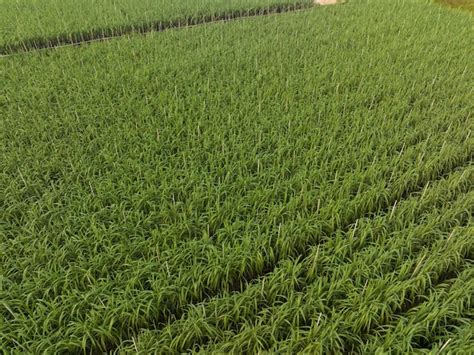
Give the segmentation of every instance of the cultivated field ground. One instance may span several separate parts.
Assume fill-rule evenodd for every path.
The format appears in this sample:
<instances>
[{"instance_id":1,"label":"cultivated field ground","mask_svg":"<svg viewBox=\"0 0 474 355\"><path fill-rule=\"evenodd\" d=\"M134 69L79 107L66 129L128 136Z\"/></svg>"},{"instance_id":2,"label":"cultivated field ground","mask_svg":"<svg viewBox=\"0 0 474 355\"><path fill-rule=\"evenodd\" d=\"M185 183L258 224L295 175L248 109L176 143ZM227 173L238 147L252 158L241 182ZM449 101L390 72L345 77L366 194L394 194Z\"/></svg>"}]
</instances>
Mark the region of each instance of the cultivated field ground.
<instances>
[{"instance_id":1,"label":"cultivated field ground","mask_svg":"<svg viewBox=\"0 0 474 355\"><path fill-rule=\"evenodd\" d=\"M470 12L422 0L352 0L333 6L313 6L311 1L245 0L110 1L1 0L0 5L0 153L0 352L45 354L150 353L263 353L472 354L474 347L474 134L474 19Z\"/></svg>"},{"instance_id":2,"label":"cultivated field ground","mask_svg":"<svg viewBox=\"0 0 474 355\"><path fill-rule=\"evenodd\" d=\"M438 3L450 6L456 8L472 11L474 11L474 0L437 0Z\"/></svg>"}]
</instances>

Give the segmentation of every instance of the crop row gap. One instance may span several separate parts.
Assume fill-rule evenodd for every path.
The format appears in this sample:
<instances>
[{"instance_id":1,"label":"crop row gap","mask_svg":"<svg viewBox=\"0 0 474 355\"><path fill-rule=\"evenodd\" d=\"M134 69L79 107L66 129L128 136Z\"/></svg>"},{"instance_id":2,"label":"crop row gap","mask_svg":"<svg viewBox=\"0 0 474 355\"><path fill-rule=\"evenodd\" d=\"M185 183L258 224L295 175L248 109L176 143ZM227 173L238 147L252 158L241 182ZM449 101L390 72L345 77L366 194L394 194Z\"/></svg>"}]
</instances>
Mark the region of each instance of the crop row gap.
<instances>
[{"instance_id":1,"label":"crop row gap","mask_svg":"<svg viewBox=\"0 0 474 355\"><path fill-rule=\"evenodd\" d=\"M8 44L0 46L0 57L7 57L15 54L32 52L40 50L59 48L69 46L78 46L90 43L109 40L132 34L144 34L152 32L162 32L168 30L186 28L219 22L227 22L241 18L262 16L306 10L315 5L304 1L292 4L281 4L273 5L263 8L256 8L245 10L236 10L225 12L215 12L211 14L195 15L185 16L179 19L160 21L152 21L145 23L119 25L114 27L98 28L87 31L83 31L71 33L63 33L53 37L39 37L26 39L14 44Z\"/></svg>"}]
</instances>

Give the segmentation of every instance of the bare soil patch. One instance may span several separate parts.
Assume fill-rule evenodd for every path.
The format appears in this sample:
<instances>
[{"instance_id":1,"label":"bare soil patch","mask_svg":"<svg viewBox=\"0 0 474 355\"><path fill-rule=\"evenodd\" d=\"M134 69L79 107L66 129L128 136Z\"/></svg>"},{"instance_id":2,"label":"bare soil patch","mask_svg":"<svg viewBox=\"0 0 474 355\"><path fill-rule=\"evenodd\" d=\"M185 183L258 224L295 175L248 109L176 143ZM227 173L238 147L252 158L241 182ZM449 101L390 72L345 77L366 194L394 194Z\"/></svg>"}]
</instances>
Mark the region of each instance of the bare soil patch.
<instances>
[{"instance_id":1,"label":"bare soil patch","mask_svg":"<svg viewBox=\"0 0 474 355\"><path fill-rule=\"evenodd\" d=\"M340 1L338 0L314 0L314 3L320 5L333 5L338 3Z\"/></svg>"}]
</instances>

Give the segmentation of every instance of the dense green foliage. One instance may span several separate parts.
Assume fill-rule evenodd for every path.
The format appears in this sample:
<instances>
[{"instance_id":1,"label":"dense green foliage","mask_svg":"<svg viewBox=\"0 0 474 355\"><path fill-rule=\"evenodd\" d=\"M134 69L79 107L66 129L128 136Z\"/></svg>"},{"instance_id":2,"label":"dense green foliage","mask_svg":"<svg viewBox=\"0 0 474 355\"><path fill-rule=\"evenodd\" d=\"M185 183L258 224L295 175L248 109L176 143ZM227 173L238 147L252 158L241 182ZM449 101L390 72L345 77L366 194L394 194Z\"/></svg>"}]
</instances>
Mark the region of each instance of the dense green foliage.
<instances>
[{"instance_id":1,"label":"dense green foliage","mask_svg":"<svg viewBox=\"0 0 474 355\"><path fill-rule=\"evenodd\" d=\"M187 24L199 23L208 18L226 18L230 16L242 16L246 14L257 14L261 11L268 9L272 10L307 6L311 4L312 0L139 0L18 0L0 0L0 54L38 47L51 46L113 36L136 31L146 31Z\"/></svg>"},{"instance_id":2,"label":"dense green foliage","mask_svg":"<svg viewBox=\"0 0 474 355\"><path fill-rule=\"evenodd\" d=\"M19 55L2 59L0 109L0 344L4 349L37 353L120 350L125 352L180 351L247 351L272 350L318 352L463 350L472 348L473 293L473 150L472 125L474 76L469 61L473 48L472 17L419 1L355 1L339 6L126 38L86 46Z\"/></svg>"},{"instance_id":3,"label":"dense green foliage","mask_svg":"<svg viewBox=\"0 0 474 355\"><path fill-rule=\"evenodd\" d=\"M426 344L442 344L448 340L450 331L457 326L469 326L473 316L472 302L474 269L466 259L474 246L473 227L461 227L471 216L474 192L467 192L474 177L473 168L453 173L447 178L430 185L394 207L374 216L361 218L347 228L339 229L323 243L313 247L308 256L303 260L284 261L264 279L251 284L241 293L224 295L191 307L183 317L159 331L146 331L129 347L148 354L151 350L182 351L205 342L214 342L205 350L223 352L255 352L262 349L310 353L347 352L352 349L374 354L378 350L412 353L417 343L426 336ZM470 343L464 342L467 351Z\"/></svg>"}]
</instances>

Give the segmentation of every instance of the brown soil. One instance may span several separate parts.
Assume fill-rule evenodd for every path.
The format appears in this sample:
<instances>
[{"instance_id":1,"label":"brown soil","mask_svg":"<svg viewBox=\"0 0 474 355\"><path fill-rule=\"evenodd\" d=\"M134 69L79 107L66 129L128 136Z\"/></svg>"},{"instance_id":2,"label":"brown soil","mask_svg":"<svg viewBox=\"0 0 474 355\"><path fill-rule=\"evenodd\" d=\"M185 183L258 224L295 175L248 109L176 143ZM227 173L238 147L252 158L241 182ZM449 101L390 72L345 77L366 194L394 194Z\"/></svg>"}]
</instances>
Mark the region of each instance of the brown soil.
<instances>
[{"instance_id":1,"label":"brown soil","mask_svg":"<svg viewBox=\"0 0 474 355\"><path fill-rule=\"evenodd\" d=\"M331 5L336 4L340 1L336 0L314 0L314 3L320 5Z\"/></svg>"}]
</instances>

